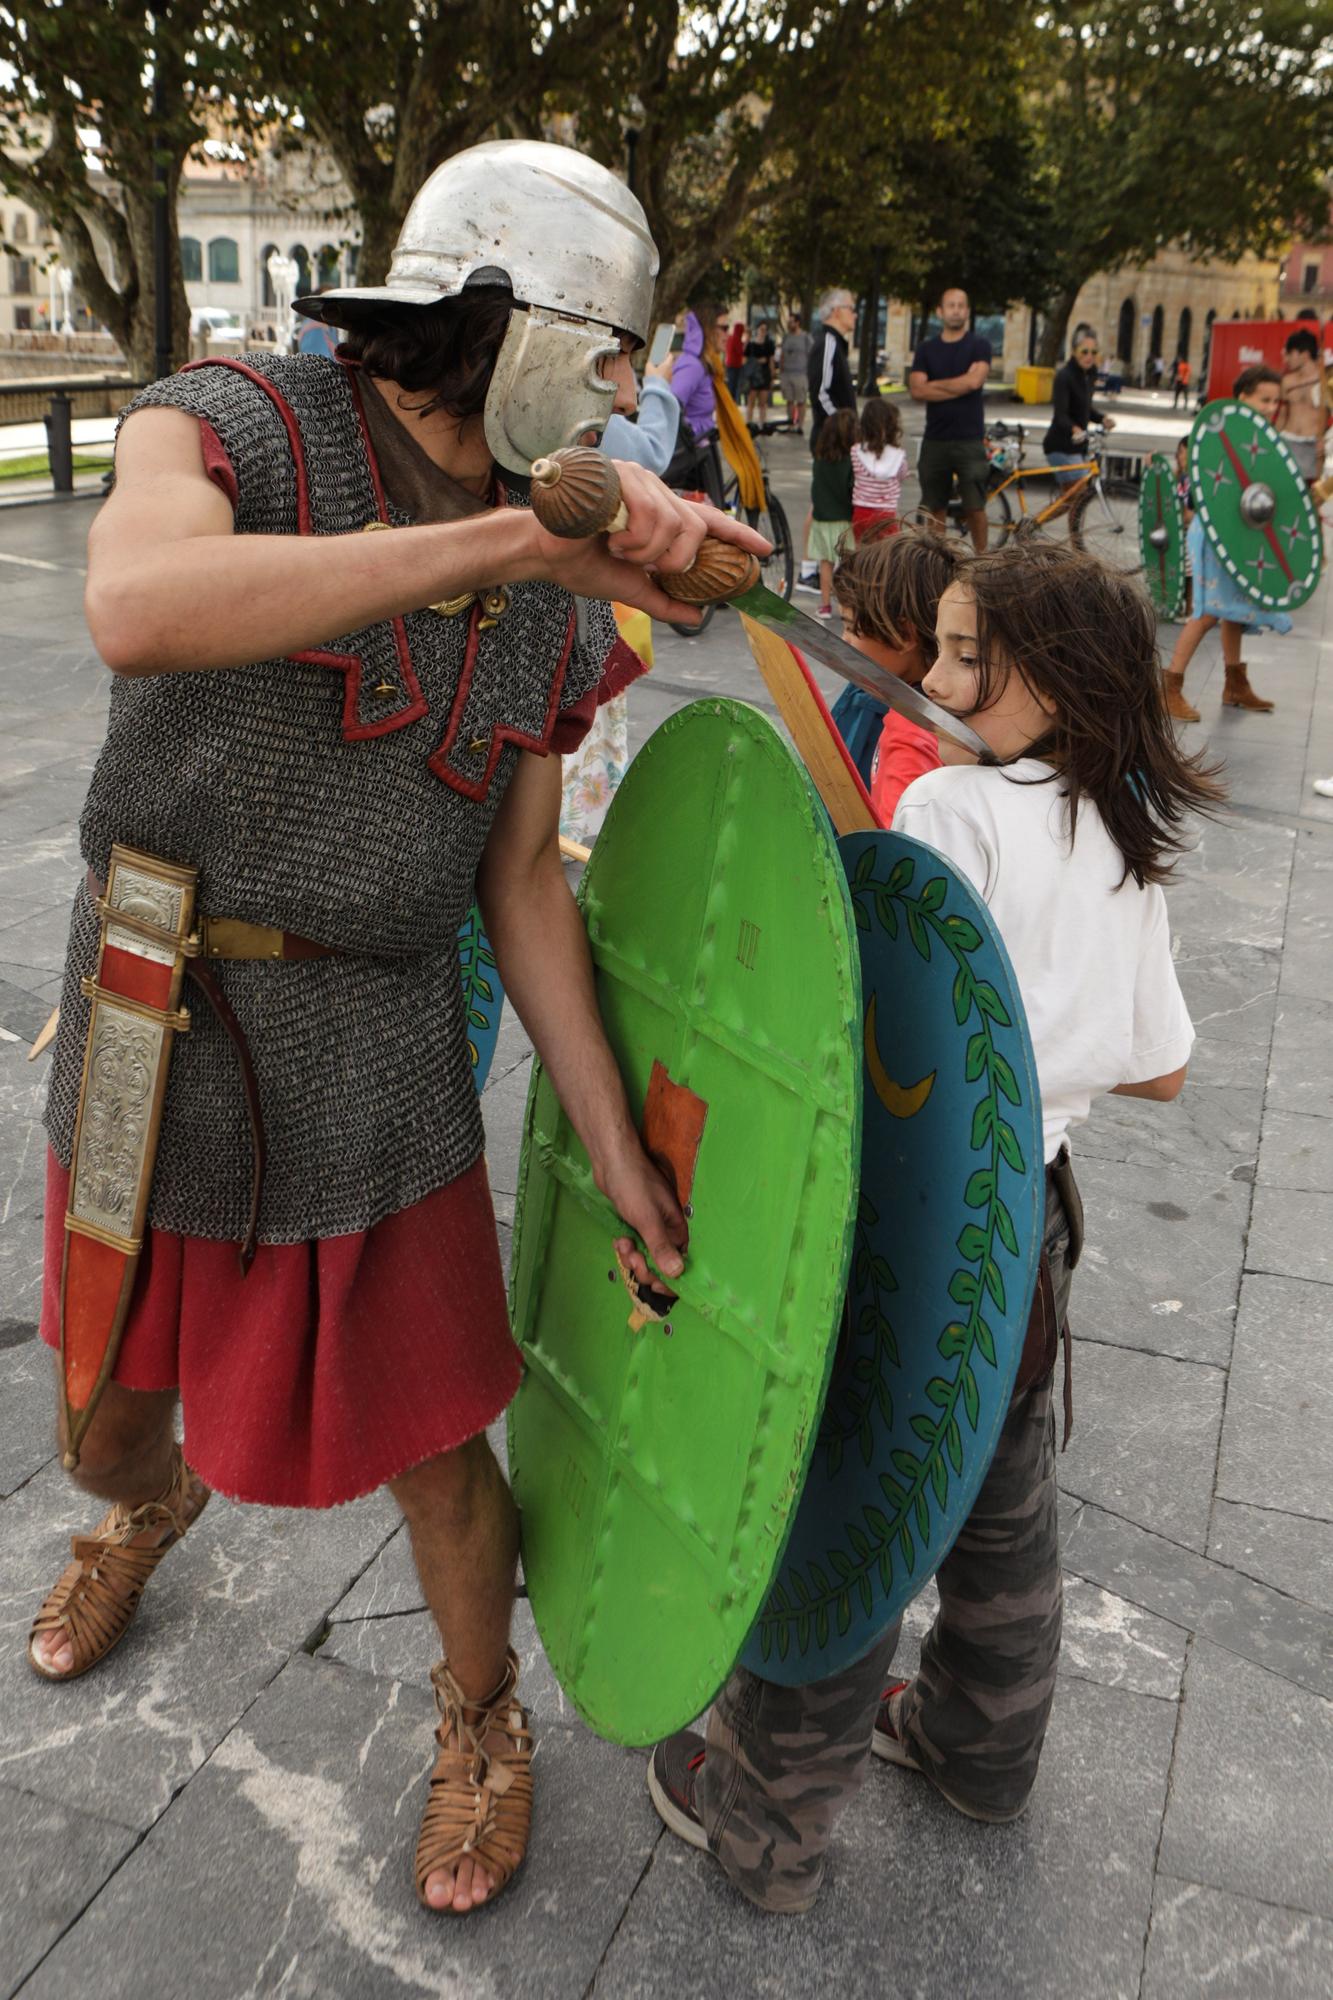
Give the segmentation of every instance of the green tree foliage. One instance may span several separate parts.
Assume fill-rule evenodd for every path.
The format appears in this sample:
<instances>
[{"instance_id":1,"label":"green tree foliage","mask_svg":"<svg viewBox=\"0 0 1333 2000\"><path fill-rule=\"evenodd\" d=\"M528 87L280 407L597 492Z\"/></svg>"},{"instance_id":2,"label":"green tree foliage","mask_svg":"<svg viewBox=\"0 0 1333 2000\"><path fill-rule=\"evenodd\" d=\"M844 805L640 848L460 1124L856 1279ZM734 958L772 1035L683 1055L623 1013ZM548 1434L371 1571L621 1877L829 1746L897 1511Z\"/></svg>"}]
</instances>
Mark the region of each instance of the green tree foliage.
<instances>
[{"instance_id":1,"label":"green tree foliage","mask_svg":"<svg viewBox=\"0 0 1333 2000\"><path fill-rule=\"evenodd\" d=\"M229 63L223 0L179 0L161 17L117 0L0 0L0 61L15 73L7 98L0 100L0 187L37 208L57 231L84 300L116 337L135 377L151 375L154 350L153 198L160 186L167 192L170 223L173 354L183 362L188 348L188 314L174 221L181 171L190 147L202 139ZM107 265L98 257L98 235L110 251ZM159 80L155 110L153 76Z\"/></svg>"},{"instance_id":2,"label":"green tree foliage","mask_svg":"<svg viewBox=\"0 0 1333 2000\"><path fill-rule=\"evenodd\" d=\"M603 0L571 5L562 0L361 0L231 0L230 11L244 46L247 100L254 118L296 113L311 136L334 157L346 181L362 227L361 281L381 283L412 196L434 168L453 154L488 137L546 137L549 122L599 85L609 47L620 35L624 10Z\"/></svg>"},{"instance_id":3,"label":"green tree foliage","mask_svg":"<svg viewBox=\"0 0 1333 2000\"><path fill-rule=\"evenodd\" d=\"M1333 5L1327 0L1071 0L1050 0L1037 34L1030 120L1039 146L1050 209L1043 304L1048 318L1042 360L1056 360L1079 287L1098 271L1145 261L1170 241L1221 259L1274 252L1295 229L1324 226L1328 215L1327 169L1333 148Z\"/></svg>"}]
</instances>

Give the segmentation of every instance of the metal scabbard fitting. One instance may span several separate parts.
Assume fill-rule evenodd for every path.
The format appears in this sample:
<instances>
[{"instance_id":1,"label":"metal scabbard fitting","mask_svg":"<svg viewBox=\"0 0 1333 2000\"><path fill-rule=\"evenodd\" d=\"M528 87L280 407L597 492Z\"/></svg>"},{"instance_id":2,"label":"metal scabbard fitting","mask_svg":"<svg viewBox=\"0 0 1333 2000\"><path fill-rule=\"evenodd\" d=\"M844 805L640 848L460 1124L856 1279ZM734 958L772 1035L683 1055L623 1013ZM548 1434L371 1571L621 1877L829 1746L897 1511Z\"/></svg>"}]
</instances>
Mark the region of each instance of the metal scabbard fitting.
<instances>
[{"instance_id":1,"label":"metal scabbard fitting","mask_svg":"<svg viewBox=\"0 0 1333 2000\"><path fill-rule=\"evenodd\" d=\"M81 983L91 1007L73 1148L60 1291L61 1380L66 1432L65 1469L77 1466L81 1444L116 1358L138 1266L173 1039L190 1026L189 1012L178 1004L188 960L201 950L193 927L197 871L117 845L112 848L105 893L94 901L101 928L95 974Z\"/></svg>"}]
</instances>

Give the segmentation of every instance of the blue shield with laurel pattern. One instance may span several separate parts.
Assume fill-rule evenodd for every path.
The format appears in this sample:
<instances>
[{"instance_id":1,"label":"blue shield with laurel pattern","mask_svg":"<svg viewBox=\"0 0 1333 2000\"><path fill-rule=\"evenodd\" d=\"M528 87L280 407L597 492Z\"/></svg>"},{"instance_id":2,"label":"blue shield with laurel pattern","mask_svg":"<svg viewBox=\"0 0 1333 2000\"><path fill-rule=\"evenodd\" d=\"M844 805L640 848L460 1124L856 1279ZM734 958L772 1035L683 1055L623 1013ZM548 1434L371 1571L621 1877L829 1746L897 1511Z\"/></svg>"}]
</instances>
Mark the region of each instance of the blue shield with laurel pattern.
<instances>
[{"instance_id":1,"label":"blue shield with laurel pattern","mask_svg":"<svg viewBox=\"0 0 1333 2000\"><path fill-rule=\"evenodd\" d=\"M986 906L971 886L933 849L896 833L845 836L838 844L851 889L862 962L864 1098L860 1197L843 1329L817 1443L789 1543L742 1659L755 1673L783 1684L808 1684L858 1659L933 1575L966 1521L997 1444L1018 1369L1040 1253L1044 1197L1042 1121L1034 1058L1014 974Z\"/></svg>"},{"instance_id":2,"label":"blue shield with laurel pattern","mask_svg":"<svg viewBox=\"0 0 1333 2000\"><path fill-rule=\"evenodd\" d=\"M494 955L485 932L478 907L473 904L458 931L458 944L463 992L466 1011L468 1044L476 1089L479 1094L483 1090L495 1051L504 1004L504 992Z\"/></svg>"}]
</instances>

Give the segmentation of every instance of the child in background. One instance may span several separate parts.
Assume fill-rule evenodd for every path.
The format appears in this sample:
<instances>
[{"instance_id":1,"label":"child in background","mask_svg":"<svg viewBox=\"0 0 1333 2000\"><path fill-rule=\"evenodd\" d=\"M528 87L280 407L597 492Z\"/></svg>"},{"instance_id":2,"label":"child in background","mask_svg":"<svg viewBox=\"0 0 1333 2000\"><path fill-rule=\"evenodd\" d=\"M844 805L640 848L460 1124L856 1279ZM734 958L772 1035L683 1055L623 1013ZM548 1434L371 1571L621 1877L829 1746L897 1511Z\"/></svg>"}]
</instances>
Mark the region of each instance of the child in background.
<instances>
[{"instance_id":1,"label":"child in background","mask_svg":"<svg viewBox=\"0 0 1333 2000\"><path fill-rule=\"evenodd\" d=\"M968 562L939 601L937 658L924 679L924 692L970 724L1002 762L985 767L945 744L948 765L920 779L899 806L894 829L929 844L970 880L989 906L1012 961L1032 1036L1043 1110L1046 1203L1041 1269L1015 1389L996 1452L969 1518L937 1574L941 1608L913 1680L882 1687L899 1635L895 1625L853 1667L805 1688L779 1686L738 1668L714 1704L705 1737L684 1730L655 1749L648 1786L663 1822L683 1839L711 1851L738 1890L768 1911L805 1911L817 1899L834 1824L861 1784L870 1751L919 1774L956 1810L977 1821L1012 1821L1028 1804L1055 1694L1062 1614L1055 1464L1054 1370L1083 1223L1066 1140L1103 1091L1164 1102L1179 1095L1194 1035L1172 962L1163 884L1194 812L1218 805L1219 789L1178 747L1161 698L1154 615L1137 585L1062 542L1026 540Z\"/></svg>"},{"instance_id":2,"label":"child in background","mask_svg":"<svg viewBox=\"0 0 1333 2000\"><path fill-rule=\"evenodd\" d=\"M1175 456L1175 494L1182 511L1182 520L1187 539L1183 555L1184 579L1184 607L1186 619L1192 614L1193 568L1188 541L1188 531L1194 517L1193 495L1188 470L1189 434L1178 441Z\"/></svg>"},{"instance_id":3,"label":"child in background","mask_svg":"<svg viewBox=\"0 0 1333 2000\"><path fill-rule=\"evenodd\" d=\"M857 421L852 410L838 410L821 426L814 450L812 468L812 517L808 553L819 565L819 618L831 619L834 615L831 594L833 569L852 539L853 478L852 451L857 439Z\"/></svg>"},{"instance_id":4,"label":"child in background","mask_svg":"<svg viewBox=\"0 0 1333 2000\"><path fill-rule=\"evenodd\" d=\"M902 427L898 409L878 395L865 401L859 417L859 440L852 449L853 481L852 508L852 531L858 544L871 536L897 533L902 478L906 467L906 454L901 445Z\"/></svg>"},{"instance_id":5,"label":"child in background","mask_svg":"<svg viewBox=\"0 0 1333 2000\"><path fill-rule=\"evenodd\" d=\"M838 564L831 581L849 643L879 665L913 685L921 683L935 656L935 625L940 596L961 573L965 560L959 547L930 530L911 529L864 542ZM932 733L889 709L862 690L849 685L832 710L833 719L865 782L879 822L887 828L903 791L917 777L941 764L938 740Z\"/></svg>"},{"instance_id":6,"label":"child in background","mask_svg":"<svg viewBox=\"0 0 1333 2000\"><path fill-rule=\"evenodd\" d=\"M1184 674L1204 636L1220 622L1225 677L1221 704L1253 712L1271 712L1275 703L1257 695L1250 685L1241 650L1244 632L1269 629L1284 633L1291 631L1293 621L1282 612L1266 611L1244 595L1228 575L1196 516L1191 522L1185 543L1195 585L1192 615L1181 630L1164 678L1168 714L1177 721L1198 722L1200 713L1184 698ZM1271 424L1276 422L1283 392L1278 371L1260 363L1244 368L1233 383L1232 396L1254 409Z\"/></svg>"}]
</instances>

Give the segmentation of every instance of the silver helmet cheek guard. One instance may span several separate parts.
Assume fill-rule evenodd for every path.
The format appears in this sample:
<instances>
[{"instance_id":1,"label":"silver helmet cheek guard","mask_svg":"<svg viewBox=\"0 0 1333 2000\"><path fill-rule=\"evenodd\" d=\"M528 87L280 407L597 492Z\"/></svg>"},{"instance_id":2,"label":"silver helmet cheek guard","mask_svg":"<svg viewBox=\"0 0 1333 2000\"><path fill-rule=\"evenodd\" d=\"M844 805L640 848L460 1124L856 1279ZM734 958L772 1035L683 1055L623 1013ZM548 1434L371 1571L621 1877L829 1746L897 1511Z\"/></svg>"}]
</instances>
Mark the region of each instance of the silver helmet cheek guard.
<instances>
[{"instance_id":1,"label":"silver helmet cheek guard","mask_svg":"<svg viewBox=\"0 0 1333 2000\"><path fill-rule=\"evenodd\" d=\"M613 409L617 385L599 374L602 359L620 355L620 339L609 327L534 307L513 310L495 365L484 409L484 434L495 461L511 471L527 475L533 461L561 447L584 441L590 432L599 437Z\"/></svg>"}]
</instances>

